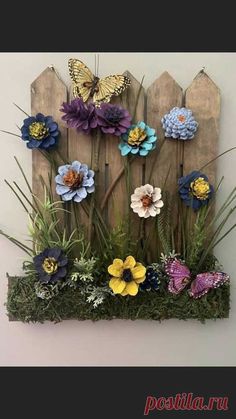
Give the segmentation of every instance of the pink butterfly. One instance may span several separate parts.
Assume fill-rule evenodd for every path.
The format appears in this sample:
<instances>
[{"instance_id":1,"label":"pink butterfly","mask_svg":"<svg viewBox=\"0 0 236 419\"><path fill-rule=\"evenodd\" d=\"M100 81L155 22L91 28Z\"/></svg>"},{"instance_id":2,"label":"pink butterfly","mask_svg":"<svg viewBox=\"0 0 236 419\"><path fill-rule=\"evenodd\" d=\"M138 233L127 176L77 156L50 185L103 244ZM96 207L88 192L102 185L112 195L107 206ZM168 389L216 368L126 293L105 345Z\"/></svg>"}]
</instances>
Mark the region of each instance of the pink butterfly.
<instances>
[{"instance_id":1,"label":"pink butterfly","mask_svg":"<svg viewBox=\"0 0 236 419\"><path fill-rule=\"evenodd\" d=\"M191 274L189 269L184 263L177 259L169 258L165 264L165 268L166 272L170 278L168 286L168 289L171 293L178 294L188 285L191 279ZM195 279L192 281L190 290L189 291L189 295L194 298L199 298L205 294L211 289L216 288L220 286L229 281L229 275L222 272L206 272L197 275Z\"/></svg>"}]
</instances>

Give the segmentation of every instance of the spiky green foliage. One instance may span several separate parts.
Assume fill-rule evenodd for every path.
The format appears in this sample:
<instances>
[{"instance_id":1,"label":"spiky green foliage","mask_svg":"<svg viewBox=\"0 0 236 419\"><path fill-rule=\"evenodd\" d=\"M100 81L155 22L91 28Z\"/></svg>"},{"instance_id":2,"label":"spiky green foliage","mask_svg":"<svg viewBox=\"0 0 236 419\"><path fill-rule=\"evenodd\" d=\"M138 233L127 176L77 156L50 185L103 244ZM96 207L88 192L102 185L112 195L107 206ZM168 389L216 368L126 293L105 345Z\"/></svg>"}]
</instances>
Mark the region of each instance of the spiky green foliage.
<instances>
[{"instance_id":1,"label":"spiky green foliage","mask_svg":"<svg viewBox=\"0 0 236 419\"><path fill-rule=\"evenodd\" d=\"M175 248L175 246L173 247L172 239L173 233L173 228L172 224L173 224L172 216L173 204L173 198L170 197L167 191L163 191L163 196L162 198L164 202L164 206L161 211L159 215L156 219L157 236L160 241L161 245L161 250L166 254L170 254L171 250ZM161 255L157 255L158 258Z\"/></svg>"}]
</instances>

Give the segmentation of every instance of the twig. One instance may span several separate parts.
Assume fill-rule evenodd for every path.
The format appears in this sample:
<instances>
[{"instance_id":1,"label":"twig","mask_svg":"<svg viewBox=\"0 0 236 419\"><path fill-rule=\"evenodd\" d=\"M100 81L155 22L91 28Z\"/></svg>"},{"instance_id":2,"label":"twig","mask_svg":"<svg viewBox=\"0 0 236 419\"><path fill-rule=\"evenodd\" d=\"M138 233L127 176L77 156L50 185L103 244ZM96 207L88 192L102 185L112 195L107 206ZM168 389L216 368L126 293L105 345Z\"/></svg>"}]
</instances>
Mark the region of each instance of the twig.
<instances>
[{"instance_id":1,"label":"twig","mask_svg":"<svg viewBox=\"0 0 236 419\"><path fill-rule=\"evenodd\" d=\"M101 211L103 211L106 205L108 199L119 180L124 173L125 171L125 167L123 166L118 173L117 176L111 184L107 190L102 201L101 206ZM134 157L130 159L130 165L135 159L135 157Z\"/></svg>"}]
</instances>

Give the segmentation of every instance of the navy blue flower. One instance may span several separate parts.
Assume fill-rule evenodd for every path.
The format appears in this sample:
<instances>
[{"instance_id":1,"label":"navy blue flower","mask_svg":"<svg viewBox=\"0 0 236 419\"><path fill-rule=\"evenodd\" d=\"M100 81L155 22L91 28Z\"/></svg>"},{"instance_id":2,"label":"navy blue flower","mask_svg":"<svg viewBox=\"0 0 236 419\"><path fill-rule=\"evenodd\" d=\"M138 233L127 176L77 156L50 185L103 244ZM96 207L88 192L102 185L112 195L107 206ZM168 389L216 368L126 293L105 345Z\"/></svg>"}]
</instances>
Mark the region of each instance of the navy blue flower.
<instances>
[{"instance_id":1,"label":"navy blue flower","mask_svg":"<svg viewBox=\"0 0 236 419\"><path fill-rule=\"evenodd\" d=\"M58 174L55 178L56 186L56 191L58 195L61 195L63 201L69 201L73 199L76 202L81 202L85 198L86 198L88 193L93 193L95 189L94 180L94 171L89 169L86 164L81 164L78 160L71 163L73 164L68 164L58 167Z\"/></svg>"},{"instance_id":2,"label":"navy blue flower","mask_svg":"<svg viewBox=\"0 0 236 419\"><path fill-rule=\"evenodd\" d=\"M30 149L38 148L43 149L47 149L51 148L57 144L58 139L60 132L58 128L58 124L55 122L51 116L45 116L39 112L34 118L34 116L26 118L23 122L23 126L21 128L22 139L27 142L27 147Z\"/></svg>"},{"instance_id":3,"label":"navy blue flower","mask_svg":"<svg viewBox=\"0 0 236 419\"><path fill-rule=\"evenodd\" d=\"M141 290L146 291L155 290L155 291L159 289L160 285L159 273L156 268L151 265L152 266L147 267L146 276L145 281L139 285Z\"/></svg>"},{"instance_id":4,"label":"navy blue flower","mask_svg":"<svg viewBox=\"0 0 236 419\"><path fill-rule=\"evenodd\" d=\"M67 268L68 260L67 256L64 253L62 249L56 247L54 248L48 248L33 258L35 269L38 274L38 278L40 282L45 283L54 283L62 279L66 276L67 272Z\"/></svg>"},{"instance_id":5,"label":"navy blue flower","mask_svg":"<svg viewBox=\"0 0 236 419\"><path fill-rule=\"evenodd\" d=\"M207 205L212 196L214 190L213 186L209 182L207 176L198 171L193 171L188 175L184 177L179 178L178 182L180 198L184 201L185 205L191 207L196 211L200 209L203 205Z\"/></svg>"}]
</instances>

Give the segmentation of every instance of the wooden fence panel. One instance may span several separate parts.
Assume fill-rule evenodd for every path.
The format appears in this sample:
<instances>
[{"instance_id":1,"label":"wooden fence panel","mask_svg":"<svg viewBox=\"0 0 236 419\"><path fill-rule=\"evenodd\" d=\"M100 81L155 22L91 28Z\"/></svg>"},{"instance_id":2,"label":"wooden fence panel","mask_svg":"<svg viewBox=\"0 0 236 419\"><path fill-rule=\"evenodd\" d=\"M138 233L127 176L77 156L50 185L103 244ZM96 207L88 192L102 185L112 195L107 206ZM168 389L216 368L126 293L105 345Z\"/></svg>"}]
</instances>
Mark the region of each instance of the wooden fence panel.
<instances>
[{"instance_id":1,"label":"wooden fence panel","mask_svg":"<svg viewBox=\"0 0 236 419\"><path fill-rule=\"evenodd\" d=\"M93 137L89 134L84 134L83 132L79 132L73 128L68 128L68 162L71 163L76 160L86 164L91 168L92 143ZM78 219L84 227L86 233L88 221L88 217L85 212L79 204L75 203L74 206L74 211ZM70 88L69 92L69 101L74 99L72 92L72 88ZM72 220L72 228L75 228L75 220Z\"/></svg>"},{"instance_id":2,"label":"wooden fence panel","mask_svg":"<svg viewBox=\"0 0 236 419\"><path fill-rule=\"evenodd\" d=\"M165 189L172 196L177 196L177 181L180 174L183 156L182 149L183 145L182 142L165 138L161 120L163 116L176 106L181 107L183 103L183 94L182 89L171 76L168 72L164 72L147 90L147 122L149 126L155 129L158 137L157 147L148 157L148 164L146 168L145 178L145 182L151 184L155 187L160 187L162 190L166 181ZM173 203L173 211L172 209L173 219L177 219L177 213L178 211L177 204ZM152 257L155 257L156 252L155 248L156 244L155 239L152 244ZM154 227L149 224L147 226L147 232ZM166 179L168 173L169 171L168 179Z\"/></svg>"},{"instance_id":3,"label":"wooden fence panel","mask_svg":"<svg viewBox=\"0 0 236 419\"><path fill-rule=\"evenodd\" d=\"M120 96L113 99L111 103L117 103L129 110L134 122L146 120L147 124L156 130L158 138L157 147L147 158L137 157L131 164L131 183L130 194L137 187L147 183L163 188L169 168L170 172L165 187L171 196L177 197L177 180L182 173L186 174L195 169L199 169L208 161L216 157L219 131L220 97L219 89L202 70L195 78L186 92L185 100L184 102L182 89L171 76L168 72L164 72L148 89L146 98L144 89L130 72L125 73L131 80L131 86ZM96 140L94 132L88 135L78 132L74 129L67 129L61 118L62 114L60 110L62 102L67 101L67 89L53 68L48 68L31 84L31 100L32 116L39 112L48 115L52 115L58 124L62 135L59 142L59 150L68 162L78 160L91 166L92 162L92 151ZM96 205L100 207L106 192L124 166L125 158L121 156L118 146L120 139L114 136L101 135L98 169L96 176ZM165 138L160 119L175 106L182 107L183 103L192 110L195 118L199 122L199 127L194 139L190 141L179 141ZM124 219L130 204L130 198L127 194L124 173L115 186L103 211L105 222L111 226L115 226L119 221ZM33 150L33 191L39 198L43 200L43 190L40 180L40 174L47 180L49 165L47 161L37 150ZM137 237L139 231L140 218L130 210L131 226ZM76 204L77 216L86 229L88 225L88 218L81 206ZM217 165L213 164L204 169L211 182L215 183ZM177 198L172 213L177 225L178 215ZM152 230L154 220L148 220L146 230L147 235ZM155 249L156 243L153 239L152 246L152 258L155 257ZM178 238L178 227L176 233ZM75 219L72 223L74 227Z\"/></svg>"},{"instance_id":4,"label":"wooden fence panel","mask_svg":"<svg viewBox=\"0 0 236 419\"><path fill-rule=\"evenodd\" d=\"M121 96L112 101L114 103L118 103L124 108L128 110L133 119L134 122L143 120L144 116L144 108L145 94L144 89L131 73L127 72L124 74L131 79L131 84ZM113 190L107 204L108 210L108 221L111 226L115 226L119 220L124 220L124 217L130 204L130 198L127 194L127 192L124 173ZM125 158L121 156L118 146L120 139L113 136L106 136L106 161L107 185L111 184L117 176L117 175L124 165L125 161ZM145 160L142 158L137 158L131 165L131 193L133 193L134 188L142 184L142 165ZM131 215L133 222L137 224L138 221L136 216ZM135 107L137 108L134 116Z\"/></svg>"},{"instance_id":5,"label":"wooden fence panel","mask_svg":"<svg viewBox=\"0 0 236 419\"><path fill-rule=\"evenodd\" d=\"M201 70L186 91L185 104L186 108L191 109L196 120L200 124L193 140L185 142L184 151L184 175L188 174L192 170L199 169L209 161L213 159L217 156L218 149L219 129L220 103L220 90L205 72ZM204 168L204 173L208 175L211 182L214 184L216 180L216 162Z\"/></svg>"},{"instance_id":6,"label":"wooden fence panel","mask_svg":"<svg viewBox=\"0 0 236 419\"><path fill-rule=\"evenodd\" d=\"M40 112L46 115L51 115L58 124L61 134L59 141L58 149L61 154L67 155L67 129L61 121L61 114L60 110L62 103L67 101L67 88L56 72L53 67L48 67L43 71L31 85L31 112L33 116ZM41 175L45 180L47 182L49 170L49 164L45 157L40 154L38 150L32 150L32 163L33 167L32 174L32 188L35 195L42 201L44 197L44 191L40 179ZM55 200L59 199L58 195L55 194ZM55 152L52 151L53 155L56 157Z\"/></svg>"}]
</instances>

